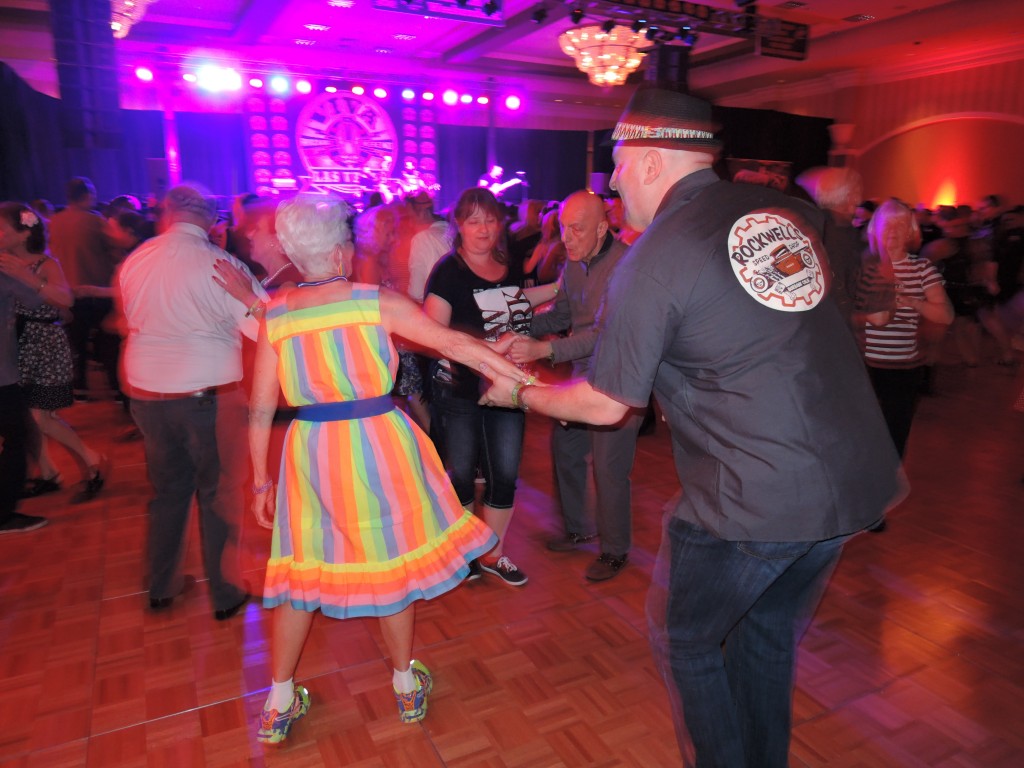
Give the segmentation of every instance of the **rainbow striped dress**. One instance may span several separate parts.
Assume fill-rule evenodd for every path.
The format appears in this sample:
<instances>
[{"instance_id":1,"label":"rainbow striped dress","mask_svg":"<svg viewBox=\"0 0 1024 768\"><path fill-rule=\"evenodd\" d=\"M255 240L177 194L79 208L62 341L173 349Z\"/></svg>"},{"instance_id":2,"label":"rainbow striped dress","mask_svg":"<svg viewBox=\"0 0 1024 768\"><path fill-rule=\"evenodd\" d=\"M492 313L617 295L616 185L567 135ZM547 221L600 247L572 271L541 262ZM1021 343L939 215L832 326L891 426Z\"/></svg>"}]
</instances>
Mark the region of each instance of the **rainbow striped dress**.
<instances>
[{"instance_id":1,"label":"rainbow striped dress","mask_svg":"<svg viewBox=\"0 0 1024 768\"><path fill-rule=\"evenodd\" d=\"M491 529L461 506L430 439L398 408L376 416L332 421L292 421L286 434L277 497L277 511L264 591L264 606L270 608L288 602L296 609L321 612L336 618L392 615L418 599L429 599L456 587L468 573L468 562L492 548L497 541ZM303 309L288 309L286 292L272 300L266 315L267 335L278 355L278 377L288 403L295 406L364 400L391 393L399 356L381 323L378 287L355 284L349 300Z\"/></svg>"}]
</instances>

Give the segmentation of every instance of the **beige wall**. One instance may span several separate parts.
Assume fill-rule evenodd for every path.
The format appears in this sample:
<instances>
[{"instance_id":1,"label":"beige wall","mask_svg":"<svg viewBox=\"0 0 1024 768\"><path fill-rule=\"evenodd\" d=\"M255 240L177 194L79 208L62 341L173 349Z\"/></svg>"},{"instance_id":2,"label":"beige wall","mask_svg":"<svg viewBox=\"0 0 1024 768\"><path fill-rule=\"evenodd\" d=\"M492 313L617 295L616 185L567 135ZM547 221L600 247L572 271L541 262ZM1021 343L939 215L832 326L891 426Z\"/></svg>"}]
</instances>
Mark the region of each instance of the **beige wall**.
<instances>
[{"instance_id":1,"label":"beige wall","mask_svg":"<svg viewBox=\"0 0 1024 768\"><path fill-rule=\"evenodd\" d=\"M866 196L877 197L898 196L908 201L932 204L941 196L946 203L951 194L957 203L974 204L981 195L991 193L1006 194L1013 203L1024 203L1024 58L944 72L924 73L891 73L888 80L878 77L875 82L858 81L858 74L788 90L773 90L729 102L737 106L769 108L799 114L825 117L854 125L848 164L863 172Z\"/></svg>"}]
</instances>

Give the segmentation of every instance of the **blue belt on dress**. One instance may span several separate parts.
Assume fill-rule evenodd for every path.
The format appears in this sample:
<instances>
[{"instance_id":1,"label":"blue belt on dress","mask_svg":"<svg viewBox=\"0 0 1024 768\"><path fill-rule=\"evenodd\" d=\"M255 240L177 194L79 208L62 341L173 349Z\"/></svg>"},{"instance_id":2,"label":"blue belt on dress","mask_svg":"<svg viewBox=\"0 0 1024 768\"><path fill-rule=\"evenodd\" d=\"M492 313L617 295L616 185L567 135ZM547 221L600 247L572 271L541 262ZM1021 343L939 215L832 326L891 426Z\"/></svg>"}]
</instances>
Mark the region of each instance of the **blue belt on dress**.
<instances>
[{"instance_id":1,"label":"blue belt on dress","mask_svg":"<svg viewBox=\"0 0 1024 768\"><path fill-rule=\"evenodd\" d=\"M396 407L390 394L371 398L341 402L321 403L299 406L295 418L299 420L316 422L348 420L366 418L387 413Z\"/></svg>"}]
</instances>

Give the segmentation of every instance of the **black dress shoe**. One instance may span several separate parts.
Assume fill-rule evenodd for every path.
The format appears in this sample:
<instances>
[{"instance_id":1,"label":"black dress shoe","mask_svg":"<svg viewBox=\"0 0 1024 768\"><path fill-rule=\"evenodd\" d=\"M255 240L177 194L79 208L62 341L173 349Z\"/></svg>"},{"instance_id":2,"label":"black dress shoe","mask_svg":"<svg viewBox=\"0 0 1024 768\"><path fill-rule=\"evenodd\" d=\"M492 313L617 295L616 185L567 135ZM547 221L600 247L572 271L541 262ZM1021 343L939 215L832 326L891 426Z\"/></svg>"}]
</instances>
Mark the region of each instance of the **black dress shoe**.
<instances>
[{"instance_id":1,"label":"black dress shoe","mask_svg":"<svg viewBox=\"0 0 1024 768\"><path fill-rule=\"evenodd\" d=\"M214 616L217 621L224 621L233 617L243 608L250 598L250 594L244 594L239 602L235 605L228 608L215 610Z\"/></svg>"},{"instance_id":2,"label":"black dress shoe","mask_svg":"<svg viewBox=\"0 0 1024 768\"><path fill-rule=\"evenodd\" d=\"M161 611L167 609L172 605L175 598L173 597L155 598L151 597L149 600L149 606L151 611ZM182 590L177 594L180 596L191 590L196 585L196 578L189 574L183 576L183 582Z\"/></svg>"}]
</instances>

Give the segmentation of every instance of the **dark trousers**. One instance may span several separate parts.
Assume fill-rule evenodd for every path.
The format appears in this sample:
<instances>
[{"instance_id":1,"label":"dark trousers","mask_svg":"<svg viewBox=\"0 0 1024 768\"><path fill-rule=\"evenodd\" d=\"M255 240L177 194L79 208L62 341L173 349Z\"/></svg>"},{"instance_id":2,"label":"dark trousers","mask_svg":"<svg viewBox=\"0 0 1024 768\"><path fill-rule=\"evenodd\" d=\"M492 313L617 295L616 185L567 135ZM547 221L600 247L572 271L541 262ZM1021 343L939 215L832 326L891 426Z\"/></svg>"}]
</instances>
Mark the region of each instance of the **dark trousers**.
<instances>
[{"instance_id":1,"label":"dark trousers","mask_svg":"<svg viewBox=\"0 0 1024 768\"><path fill-rule=\"evenodd\" d=\"M872 385L894 444L901 459L904 455L911 428L912 421L926 376L926 368L922 366L908 369L887 369L868 366L868 371Z\"/></svg>"},{"instance_id":2,"label":"dark trousers","mask_svg":"<svg viewBox=\"0 0 1024 768\"><path fill-rule=\"evenodd\" d=\"M29 413L22 388L18 383L0 387L0 438L3 442L0 446L0 523L8 520L14 513L24 485L26 474L26 457Z\"/></svg>"},{"instance_id":3,"label":"dark trousers","mask_svg":"<svg viewBox=\"0 0 1024 768\"><path fill-rule=\"evenodd\" d=\"M688 522L674 518L669 521L656 573L667 573L663 626L655 610L651 616L656 651L661 649L660 661L667 666L679 695L676 725L685 764L706 768L787 768L796 648L849 536L842 536L822 542L727 542Z\"/></svg>"},{"instance_id":4,"label":"dark trousers","mask_svg":"<svg viewBox=\"0 0 1024 768\"><path fill-rule=\"evenodd\" d=\"M131 400L131 413L143 436L149 475L155 494L149 505L149 596L156 600L180 594L183 584L181 569L193 496L198 502L204 566L209 580L211 598L215 609L226 609L238 603L244 593L240 572L239 531L243 509L247 450L246 436L247 406L244 392L240 389L225 394L164 400Z\"/></svg>"},{"instance_id":5,"label":"dark trousers","mask_svg":"<svg viewBox=\"0 0 1024 768\"><path fill-rule=\"evenodd\" d=\"M602 552L618 557L628 554L631 548L631 473L634 461L638 434L644 417L643 411L633 409L621 425L614 427L600 427L571 423L565 426L556 423L552 429L552 449L561 507L566 533L576 533L589 536L596 532L600 535Z\"/></svg>"},{"instance_id":6,"label":"dark trousers","mask_svg":"<svg viewBox=\"0 0 1024 768\"><path fill-rule=\"evenodd\" d=\"M72 307L73 319L67 330L73 355L73 385L76 390L87 390L87 368L90 340L94 355L105 371L110 388L116 391L120 391L118 379L118 365L120 341L118 337L103 330L102 323L112 310L113 306L112 299L88 297L76 299Z\"/></svg>"}]
</instances>

